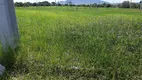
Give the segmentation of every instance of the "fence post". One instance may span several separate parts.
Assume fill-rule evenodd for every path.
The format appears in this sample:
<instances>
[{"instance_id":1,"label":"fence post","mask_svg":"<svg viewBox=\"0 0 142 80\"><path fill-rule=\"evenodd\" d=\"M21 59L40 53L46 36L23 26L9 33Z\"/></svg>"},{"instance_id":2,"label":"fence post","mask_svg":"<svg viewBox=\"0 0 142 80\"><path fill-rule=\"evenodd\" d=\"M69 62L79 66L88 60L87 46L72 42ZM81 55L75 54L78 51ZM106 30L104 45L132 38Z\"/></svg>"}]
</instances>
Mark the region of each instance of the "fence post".
<instances>
[{"instance_id":1,"label":"fence post","mask_svg":"<svg viewBox=\"0 0 142 80\"><path fill-rule=\"evenodd\" d=\"M17 24L15 12L14 4L13 0L0 0L0 39L2 46L4 52L8 52L9 48L10 49L14 50L18 45L19 40L19 36Z\"/></svg>"},{"instance_id":2,"label":"fence post","mask_svg":"<svg viewBox=\"0 0 142 80\"><path fill-rule=\"evenodd\" d=\"M140 2L140 10L142 10L142 0Z\"/></svg>"}]
</instances>

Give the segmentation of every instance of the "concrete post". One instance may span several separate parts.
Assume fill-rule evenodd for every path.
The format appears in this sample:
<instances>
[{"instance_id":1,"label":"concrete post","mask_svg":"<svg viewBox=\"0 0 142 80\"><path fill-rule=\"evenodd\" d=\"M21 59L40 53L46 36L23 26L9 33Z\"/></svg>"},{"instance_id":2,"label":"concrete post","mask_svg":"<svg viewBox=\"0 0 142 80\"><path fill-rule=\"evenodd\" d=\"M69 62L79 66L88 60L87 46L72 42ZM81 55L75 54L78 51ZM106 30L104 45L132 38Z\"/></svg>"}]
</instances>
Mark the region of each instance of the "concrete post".
<instances>
[{"instance_id":1,"label":"concrete post","mask_svg":"<svg viewBox=\"0 0 142 80\"><path fill-rule=\"evenodd\" d=\"M14 49L16 48L18 44L17 42L19 42L19 37L17 24L16 19L14 5L13 0L0 0L0 40L4 51L7 52L8 52L9 49Z\"/></svg>"},{"instance_id":2,"label":"concrete post","mask_svg":"<svg viewBox=\"0 0 142 80\"><path fill-rule=\"evenodd\" d=\"M140 1L140 10L142 10L142 1Z\"/></svg>"}]
</instances>

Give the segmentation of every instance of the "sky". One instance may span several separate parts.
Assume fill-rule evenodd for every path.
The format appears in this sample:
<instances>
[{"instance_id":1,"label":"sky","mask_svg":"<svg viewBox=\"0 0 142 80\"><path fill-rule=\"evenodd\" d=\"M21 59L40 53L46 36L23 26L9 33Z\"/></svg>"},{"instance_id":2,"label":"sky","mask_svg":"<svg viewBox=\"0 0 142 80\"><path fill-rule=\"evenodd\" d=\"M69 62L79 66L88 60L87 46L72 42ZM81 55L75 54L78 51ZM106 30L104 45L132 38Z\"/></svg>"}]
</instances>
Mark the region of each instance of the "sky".
<instances>
[{"instance_id":1,"label":"sky","mask_svg":"<svg viewBox=\"0 0 142 80\"><path fill-rule=\"evenodd\" d=\"M30 2L43 1L55 2L55 0L19 0L14 0L14 2ZM129 0L103 0L101 1L106 1L112 3L116 3L126 1L131 1ZM131 0L134 2L140 2L140 0ZM56 0L57 1L66 1L64 0Z\"/></svg>"}]
</instances>

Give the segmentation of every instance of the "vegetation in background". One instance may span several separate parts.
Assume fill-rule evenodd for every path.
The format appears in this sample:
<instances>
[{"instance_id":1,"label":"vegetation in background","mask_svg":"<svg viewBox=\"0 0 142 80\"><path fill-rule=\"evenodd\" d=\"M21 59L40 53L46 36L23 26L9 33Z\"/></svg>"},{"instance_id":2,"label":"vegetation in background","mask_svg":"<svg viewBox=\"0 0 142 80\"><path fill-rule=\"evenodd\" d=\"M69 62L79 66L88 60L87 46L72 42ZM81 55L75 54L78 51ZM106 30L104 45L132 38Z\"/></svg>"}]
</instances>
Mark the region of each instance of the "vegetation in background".
<instances>
[{"instance_id":1,"label":"vegetation in background","mask_svg":"<svg viewBox=\"0 0 142 80\"><path fill-rule=\"evenodd\" d=\"M14 57L13 64L10 69L8 69L4 76L0 79L11 80L70 80L141 80L142 78L142 19L142 15L140 11L135 9L124 9L108 8L110 9L102 8L89 8L76 10L75 8L59 7L44 7L46 8L38 7L35 9L33 6L28 8L17 8L16 10L21 42L20 47L15 53ZM0 51L1 55L3 53Z\"/></svg>"},{"instance_id":2,"label":"vegetation in background","mask_svg":"<svg viewBox=\"0 0 142 80\"><path fill-rule=\"evenodd\" d=\"M96 4L98 3L86 4L82 4L76 5L74 4L70 1L65 4L62 4L58 2L51 2L51 3L47 1L42 1L44 2L37 2L33 3L29 2L22 3L24 2L15 2L15 6L18 7L22 7L37 6L69 6L84 7L90 7L94 8L92 7L96 8L95 7L99 8L100 6L100 8L104 7L108 8L112 7L116 7L119 8L117 7L122 8L140 8L140 3L133 3L135 2L131 3L128 1L123 1L122 3L118 3L112 4L108 3Z\"/></svg>"}]
</instances>

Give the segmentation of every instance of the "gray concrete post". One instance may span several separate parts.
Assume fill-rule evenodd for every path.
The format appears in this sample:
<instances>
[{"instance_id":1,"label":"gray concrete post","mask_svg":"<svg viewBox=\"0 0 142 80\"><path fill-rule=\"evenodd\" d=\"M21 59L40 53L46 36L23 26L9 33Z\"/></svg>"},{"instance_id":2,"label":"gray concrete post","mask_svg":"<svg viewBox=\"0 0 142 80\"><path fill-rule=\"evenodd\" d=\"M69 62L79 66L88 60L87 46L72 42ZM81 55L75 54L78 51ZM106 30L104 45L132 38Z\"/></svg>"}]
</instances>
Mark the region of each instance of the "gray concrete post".
<instances>
[{"instance_id":1,"label":"gray concrete post","mask_svg":"<svg viewBox=\"0 0 142 80\"><path fill-rule=\"evenodd\" d=\"M140 2L140 8L142 11L142 0Z\"/></svg>"},{"instance_id":2,"label":"gray concrete post","mask_svg":"<svg viewBox=\"0 0 142 80\"><path fill-rule=\"evenodd\" d=\"M13 0L0 0L0 40L4 51L6 52L10 49L15 49L17 46L19 41L19 37L17 23L16 21L15 10L13 2Z\"/></svg>"}]
</instances>

